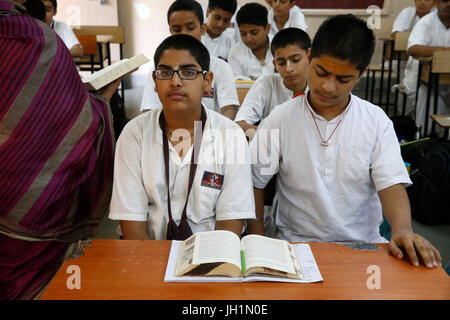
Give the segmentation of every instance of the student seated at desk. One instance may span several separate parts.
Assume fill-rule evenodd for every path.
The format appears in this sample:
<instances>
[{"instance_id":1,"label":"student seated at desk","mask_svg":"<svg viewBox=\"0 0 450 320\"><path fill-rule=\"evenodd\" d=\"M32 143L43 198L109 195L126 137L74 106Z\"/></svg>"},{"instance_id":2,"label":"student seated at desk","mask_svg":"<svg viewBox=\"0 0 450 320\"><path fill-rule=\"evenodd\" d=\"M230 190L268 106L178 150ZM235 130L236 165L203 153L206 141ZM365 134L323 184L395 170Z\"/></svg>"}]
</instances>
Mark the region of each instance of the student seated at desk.
<instances>
[{"instance_id":1,"label":"student seated at desk","mask_svg":"<svg viewBox=\"0 0 450 320\"><path fill-rule=\"evenodd\" d=\"M220 229L233 231L240 236L243 226L243 219L251 219L255 217L247 139L238 125L219 114L202 106L202 94L210 91L213 75L209 70L210 57L207 48L197 39L186 34L172 35L162 42L155 52L154 61L156 68L153 74L157 92L162 103L162 107L150 111L134 119L126 125L118 141L116 151L113 193L109 218L120 221L122 232L125 239L177 239L174 225L179 226L179 237L185 239L193 232Z\"/></svg>"},{"instance_id":2,"label":"student seated at desk","mask_svg":"<svg viewBox=\"0 0 450 320\"><path fill-rule=\"evenodd\" d=\"M273 36L279 31L285 28L293 27L301 29L304 31L306 31L308 27L304 16L300 8L296 4L296 0L273 0L270 4L272 8L268 14L268 22L271 26L270 35Z\"/></svg>"},{"instance_id":3,"label":"student seated at desk","mask_svg":"<svg viewBox=\"0 0 450 320\"><path fill-rule=\"evenodd\" d=\"M286 28L277 33L274 37L271 44L271 51L274 57L273 64L278 73L261 76L252 86L245 98L236 116L235 120L248 135L252 138L250 129L256 131L257 126L253 125L261 120L259 117L265 118L277 106L296 96L303 94L306 90L307 82L306 78L307 74L308 62L307 53L311 45L311 41L307 33L300 29L296 28Z\"/></svg>"},{"instance_id":4,"label":"student seated at desk","mask_svg":"<svg viewBox=\"0 0 450 320\"><path fill-rule=\"evenodd\" d=\"M437 11L431 13L419 20L411 32L408 43L408 54L415 57L431 57L436 50L449 50L450 46L450 0L437 0ZM427 136L430 132L424 132L425 115L426 111L427 89L425 85L421 85L417 94L416 124L422 127L422 133ZM438 114L446 114L450 113L450 85L439 85ZM433 112L434 98L432 93L430 103L430 114ZM428 127L431 131L431 119L429 123ZM438 135L441 128L437 127Z\"/></svg>"},{"instance_id":5,"label":"student seated at desk","mask_svg":"<svg viewBox=\"0 0 450 320\"><path fill-rule=\"evenodd\" d=\"M415 6L404 8L395 19L392 30L391 37L394 38L397 32L411 32L416 23L423 17L429 13L435 10L436 0L415 0ZM403 71L403 76L401 81L401 85L405 91L407 97L407 101L405 114L409 114L414 111L418 77L419 63L417 60L410 56Z\"/></svg>"},{"instance_id":6,"label":"student seated at desk","mask_svg":"<svg viewBox=\"0 0 450 320\"><path fill-rule=\"evenodd\" d=\"M207 48L212 56L228 61L228 52L234 43L234 39L231 38L224 32L229 26L234 13L236 12L237 4L236 0L209 0L206 13L207 21L205 25L206 32L202 37L201 41Z\"/></svg>"},{"instance_id":7,"label":"student seated at desk","mask_svg":"<svg viewBox=\"0 0 450 320\"><path fill-rule=\"evenodd\" d=\"M46 24L54 30L61 38L70 52L72 57L79 57L83 56L83 50L76 36L69 25L60 21L56 21L52 18L57 14L57 0L42 0L46 8L46 16L45 20Z\"/></svg>"},{"instance_id":8,"label":"student seated at desk","mask_svg":"<svg viewBox=\"0 0 450 320\"><path fill-rule=\"evenodd\" d=\"M410 207L405 187L411 182L401 156L400 149L392 123L382 109L350 93L365 72L374 52L375 38L372 30L367 27L367 23L351 15L338 15L330 18L323 23L315 35L309 56L308 93L277 107L263 121L250 145L257 220L248 221L247 232L264 234L263 212L264 188L277 172L277 193L274 200L273 221L267 221L266 235L294 242L312 241L335 242L387 242L378 231L383 219L382 210L393 230L389 248L392 254L400 259L407 255L414 264L418 263L418 254L429 267L437 266L441 261L438 251L426 240L412 231Z\"/></svg>"},{"instance_id":9,"label":"student seated at desk","mask_svg":"<svg viewBox=\"0 0 450 320\"><path fill-rule=\"evenodd\" d=\"M256 3L248 3L239 9L237 13L236 18L241 36L242 42L236 43L229 51L228 61L233 71L235 79L246 80L255 80L263 74L273 74L274 70L272 62L273 58L270 49L271 36L269 36L270 28L267 17L268 13L265 7Z\"/></svg>"},{"instance_id":10,"label":"student seated at desk","mask_svg":"<svg viewBox=\"0 0 450 320\"><path fill-rule=\"evenodd\" d=\"M224 61L218 58L211 56L211 64L210 68L213 75L213 80L211 90L204 94L202 102L204 106L224 115L232 120L234 120L239 104L236 88L234 82L233 73L229 65ZM200 41L205 28L203 21L203 12L201 6L198 2L191 0L177 0L170 6L167 14L167 18L171 34L188 34L194 37ZM148 75L141 104L141 111L159 108L161 106L161 102L155 90L155 85L152 71Z\"/></svg>"}]
</instances>

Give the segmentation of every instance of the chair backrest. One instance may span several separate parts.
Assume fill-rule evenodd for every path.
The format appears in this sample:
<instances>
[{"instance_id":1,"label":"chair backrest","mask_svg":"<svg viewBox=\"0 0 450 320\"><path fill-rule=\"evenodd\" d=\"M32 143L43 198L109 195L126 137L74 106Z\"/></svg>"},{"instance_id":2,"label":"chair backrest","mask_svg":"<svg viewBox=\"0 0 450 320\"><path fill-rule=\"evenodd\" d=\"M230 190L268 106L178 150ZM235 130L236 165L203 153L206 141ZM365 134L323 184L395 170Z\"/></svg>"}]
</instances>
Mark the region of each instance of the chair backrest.
<instances>
[{"instance_id":1,"label":"chair backrest","mask_svg":"<svg viewBox=\"0 0 450 320\"><path fill-rule=\"evenodd\" d=\"M435 51L433 55L432 66L432 72L435 73L450 73L450 51L445 50L438 50L440 51Z\"/></svg>"},{"instance_id":2,"label":"chair backrest","mask_svg":"<svg viewBox=\"0 0 450 320\"><path fill-rule=\"evenodd\" d=\"M89 34L78 34L76 35L82 47L83 47L83 51L84 55L95 55L97 51L97 46L96 35Z\"/></svg>"},{"instance_id":3,"label":"chair backrest","mask_svg":"<svg viewBox=\"0 0 450 320\"><path fill-rule=\"evenodd\" d=\"M114 36L110 43L125 44L125 31L123 26L80 26L72 29L76 35L86 34L95 35L109 35Z\"/></svg>"},{"instance_id":4,"label":"chair backrest","mask_svg":"<svg viewBox=\"0 0 450 320\"><path fill-rule=\"evenodd\" d=\"M406 51L407 49L408 41L410 33L411 32L397 32L395 35L395 39L394 50L397 51Z\"/></svg>"}]
</instances>

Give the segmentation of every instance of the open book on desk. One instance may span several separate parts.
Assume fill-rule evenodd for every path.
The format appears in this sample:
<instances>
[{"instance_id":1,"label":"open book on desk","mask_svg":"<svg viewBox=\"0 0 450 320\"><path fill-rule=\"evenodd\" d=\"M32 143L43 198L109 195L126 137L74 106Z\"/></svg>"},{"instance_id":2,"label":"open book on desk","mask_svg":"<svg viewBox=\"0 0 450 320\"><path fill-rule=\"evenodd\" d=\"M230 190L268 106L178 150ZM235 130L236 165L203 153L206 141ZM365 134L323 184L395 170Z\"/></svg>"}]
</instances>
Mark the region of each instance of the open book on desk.
<instances>
[{"instance_id":1,"label":"open book on desk","mask_svg":"<svg viewBox=\"0 0 450 320\"><path fill-rule=\"evenodd\" d=\"M129 59L123 59L99 71L89 75L82 78L82 81L88 91L96 91L100 89L130 72L136 69L150 60L143 54L140 54Z\"/></svg>"},{"instance_id":2,"label":"open book on desk","mask_svg":"<svg viewBox=\"0 0 450 320\"><path fill-rule=\"evenodd\" d=\"M290 244L286 241L255 235L248 235L240 239L234 232L224 231L197 232L185 241L172 241L171 249L164 279L165 282L237 282L260 281L291 282L306 283L323 281L311 250L309 244Z\"/></svg>"}]
</instances>

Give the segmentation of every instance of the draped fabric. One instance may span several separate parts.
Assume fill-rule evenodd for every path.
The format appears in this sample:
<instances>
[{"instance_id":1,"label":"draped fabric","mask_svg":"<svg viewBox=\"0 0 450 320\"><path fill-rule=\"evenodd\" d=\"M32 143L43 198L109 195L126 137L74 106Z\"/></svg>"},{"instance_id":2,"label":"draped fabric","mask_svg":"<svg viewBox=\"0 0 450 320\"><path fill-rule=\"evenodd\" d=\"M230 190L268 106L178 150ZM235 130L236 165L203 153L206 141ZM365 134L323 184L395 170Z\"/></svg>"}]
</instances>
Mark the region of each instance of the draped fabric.
<instances>
[{"instance_id":1,"label":"draped fabric","mask_svg":"<svg viewBox=\"0 0 450 320\"><path fill-rule=\"evenodd\" d=\"M55 32L39 21L21 14L21 7L10 1L0 1L0 234L6 235L0 238L0 289L8 282L6 269L13 270L15 263L22 268L27 268L27 264L52 265L51 260L59 261L70 243L91 237L96 233L99 224L107 210L111 194L113 167L114 146L112 120L108 105L104 99L89 94L84 87L68 50ZM44 253L26 261L19 256L23 253L34 247ZM20 294L13 297L20 298Z\"/></svg>"}]
</instances>

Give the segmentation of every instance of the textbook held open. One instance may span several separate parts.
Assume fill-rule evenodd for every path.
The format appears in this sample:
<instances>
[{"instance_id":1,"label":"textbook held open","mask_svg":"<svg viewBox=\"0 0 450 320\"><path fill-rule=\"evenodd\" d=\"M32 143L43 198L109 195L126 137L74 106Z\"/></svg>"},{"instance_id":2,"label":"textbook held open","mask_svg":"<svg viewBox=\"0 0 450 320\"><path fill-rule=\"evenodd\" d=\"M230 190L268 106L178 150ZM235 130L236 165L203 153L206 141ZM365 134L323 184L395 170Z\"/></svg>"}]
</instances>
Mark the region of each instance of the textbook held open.
<instances>
[{"instance_id":1,"label":"textbook held open","mask_svg":"<svg viewBox=\"0 0 450 320\"><path fill-rule=\"evenodd\" d=\"M150 61L144 54L140 54L128 59L123 59L99 71L89 75L82 78L82 81L88 91L96 91L102 88L112 82L140 67L142 65Z\"/></svg>"}]
</instances>

